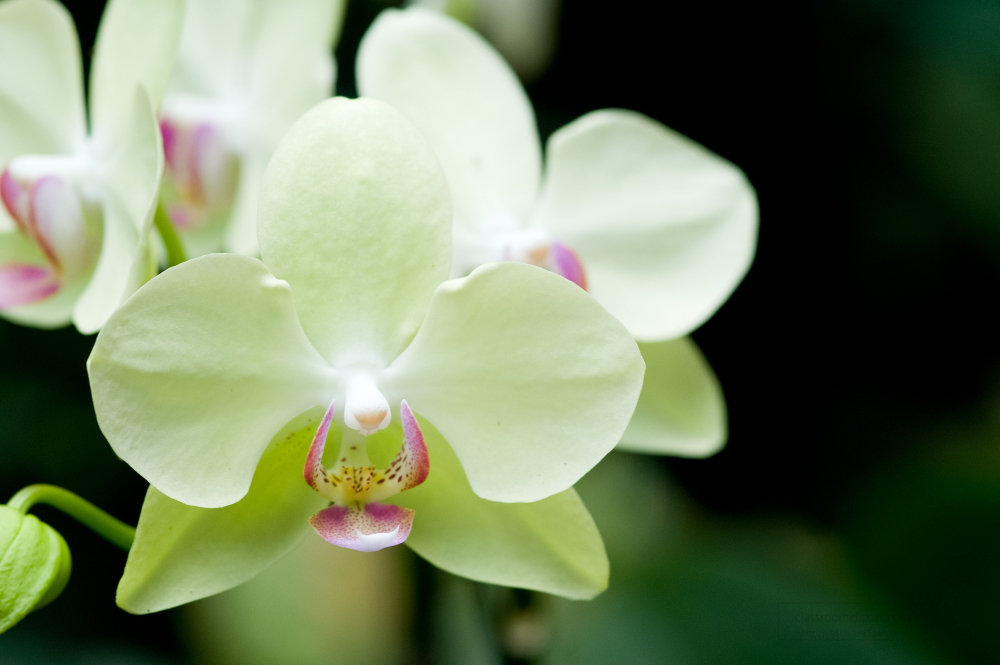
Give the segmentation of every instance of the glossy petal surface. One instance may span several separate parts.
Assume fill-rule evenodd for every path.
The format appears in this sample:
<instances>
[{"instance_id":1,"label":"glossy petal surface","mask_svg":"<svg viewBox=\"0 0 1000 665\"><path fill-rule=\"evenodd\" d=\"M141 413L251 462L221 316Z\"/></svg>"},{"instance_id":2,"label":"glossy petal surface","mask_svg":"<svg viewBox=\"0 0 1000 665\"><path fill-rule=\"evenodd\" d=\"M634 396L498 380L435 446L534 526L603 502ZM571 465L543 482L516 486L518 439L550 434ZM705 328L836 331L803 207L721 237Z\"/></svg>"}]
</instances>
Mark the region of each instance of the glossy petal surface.
<instances>
[{"instance_id":1,"label":"glossy petal surface","mask_svg":"<svg viewBox=\"0 0 1000 665\"><path fill-rule=\"evenodd\" d=\"M327 503L302 482L301 465L322 412L318 407L301 414L280 430L261 459L249 491L243 499L231 506L213 509L192 507L170 499L153 487L149 488L139 521L136 535L117 594L118 605L129 612L140 614L163 610L229 589L253 577L289 550L309 529L308 518Z\"/></svg>"},{"instance_id":2,"label":"glossy petal surface","mask_svg":"<svg viewBox=\"0 0 1000 665\"><path fill-rule=\"evenodd\" d=\"M515 74L497 52L470 29L448 17L424 9L414 8L405 11L385 10L367 32L359 48L357 74L360 94L381 99L403 112L431 142L443 166L451 190L457 223L482 227L493 214L511 214L525 221L535 200L541 169L540 145L531 106Z\"/></svg>"},{"instance_id":3,"label":"glossy petal surface","mask_svg":"<svg viewBox=\"0 0 1000 665\"><path fill-rule=\"evenodd\" d=\"M148 96L142 88L135 88L128 122L111 134L109 142L102 147L106 152L102 157L106 165L103 236L99 260L92 277L74 309L74 323L81 332L87 334L98 331L118 305L141 284L130 284L130 277L148 258L148 248L143 247L143 239L148 239L163 169L163 156L158 125Z\"/></svg>"},{"instance_id":4,"label":"glossy petal surface","mask_svg":"<svg viewBox=\"0 0 1000 665\"><path fill-rule=\"evenodd\" d=\"M499 503L485 500L473 493L457 457L442 436L422 417L420 423L430 454L431 472L425 484L394 497L391 502L415 510L413 526L406 544L436 566L458 575L490 583L537 590L573 598L591 598L605 589L608 582L609 567L602 540L590 515L574 490L570 489L535 503Z\"/></svg>"},{"instance_id":5,"label":"glossy petal surface","mask_svg":"<svg viewBox=\"0 0 1000 665\"><path fill-rule=\"evenodd\" d=\"M394 394L406 395L413 410L430 420L455 450L477 495L495 501L535 501L567 489L616 445L632 413L642 384L643 364L639 350L626 329L574 283L545 270L521 263L495 263L480 267L466 278L445 282L436 292L424 323L414 341L386 372L386 384Z\"/></svg>"},{"instance_id":6,"label":"glossy petal surface","mask_svg":"<svg viewBox=\"0 0 1000 665\"><path fill-rule=\"evenodd\" d=\"M97 420L116 453L167 496L191 505L218 507L234 503L246 494L260 457L274 433L299 412L328 400L331 372L306 339L296 318L288 285L272 276L259 260L233 255L206 255L170 269L149 282L120 307L101 331L88 363Z\"/></svg>"},{"instance_id":7,"label":"glossy petal surface","mask_svg":"<svg viewBox=\"0 0 1000 665\"><path fill-rule=\"evenodd\" d=\"M653 120L633 112L612 110L590 113L553 134L548 144L546 180L536 222L575 250L582 260L591 294L628 327L638 340L659 341L686 334L706 320L727 298L748 269L755 250L758 221L756 195L739 168Z\"/></svg>"},{"instance_id":8,"label":"glossy petal surface","mask_svg":"<svg viewBox=\"0 0 1000 665\"><path fill-rule=\"evenodd\" d=\"M115 127L131 107L137 84L145 87L155 108L159 107L173 68L179 42L184 9L183 0L110 0L105 9L95 43L91 72L90 101L92 134L101 139L106 133L115 131Z\"/></svg>"},{"instance_id":9,"label":"glossy petal surface","mask_svg":"<svg viewBox=\"0 0 1000 665\"><path fill-rule=\"evenodd\" d=\"M286 134L268 167L261 193L258 232L263 260L276 276L291 284L297 314L307 335L319 351L338 368L361 361L383 367L402 350L417 331L435 288L447 277L451 256L451 214L447 188L432 151L417 131L401 114L377 100L335 98L313 108Z\"/></svg>"},{"instance_id":10,"label":"glossy petal surface","mask_svg":"<svg viewBox=\"0 0 1000 665\"><path fill-rule=\"evenodd\" d=\"M72 18L59 3L48 0L8 0L0 5L0 166L20 154L70 154L82 147L86 129L84 114L80 49Z\"/></svg>"},{"instance_id":11,"label":"glossy petal surface","mask_svg":"<svg viewBox=\"0 0 1000 665\"><path fill-rule=\"evenodd\" d=\"M727 434L726 406L720 385L710 366L694 342L688 337L661 343L640 343L639 347L646 365L646 370L643 387L636 409L618 447L623 450L688 457L707 457L719 451L726 442Z\"/></svg>"}]
</instances>

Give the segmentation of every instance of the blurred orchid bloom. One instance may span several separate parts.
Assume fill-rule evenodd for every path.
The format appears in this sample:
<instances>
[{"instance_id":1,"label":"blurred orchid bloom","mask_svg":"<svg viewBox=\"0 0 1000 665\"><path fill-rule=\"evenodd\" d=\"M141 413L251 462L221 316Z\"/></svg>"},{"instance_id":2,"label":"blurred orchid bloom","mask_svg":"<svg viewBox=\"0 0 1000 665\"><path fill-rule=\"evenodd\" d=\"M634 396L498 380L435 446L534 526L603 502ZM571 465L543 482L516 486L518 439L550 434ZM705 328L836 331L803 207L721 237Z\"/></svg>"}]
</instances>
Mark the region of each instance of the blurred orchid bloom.
<instances>
[{"instance_id":1,"label":"blurred orchid bloom","mask_svg":"<svg viewBox=\"0 0 1000 665\"><path fill-rule=\"evenodd\" d=\"M159 116L166 159L166 172L160 198L190 257L224 250L250 255L259 255L255 226L257 201L264 168L282 136L302 114L332 94L336 71L332 49L339 35L345 0L188 0L177 63Z\"/></svg>"},{"instance_id":2,"label":"blurred orchid bloom","mask_svg":"<svg viewBox=\"0 0 1000 665\"><path fill-rule=\"evenodd\" d=\"M524 82L529 83L540 77L547 68L555 51L559 18L559 0L415 0L409 4L445 13L475 28L496 48Z\"/></svg>"},{"instance_id":3,"label":"blurred orchid bloom","mask_svg":"<svg viewBox=\"0 0 1000 665\"><path fill-rule=\"evenodd\" d=\"M328 542L368 552L403 541L438 567L474 579L582 598L598 594L607 584L607 561L598 532L571 485L613 448L629 419L641 389L643 362L630 333L582 290L543 269L515 263L493 263L449 282L452 213L447 186L430 146L401 114L376 100L334 98L315 107L294 125L273 155L262 186L258 232L263 259L217 253L181 263L150 281L116 312L99 335L88 364L98 422L117 454L151 483L118 594L119 606L136 613L155 611L214 594L251 578L288 550L312 526Z\"/></svg>"},{"instance_id":4,"label":"blurred orchid bloom","mask_svg":"<svg viewBox=\"0 0 1000 665\"><path fill-rule=\"evenodd\" d=\"M539 139L531 106L520 83L496 51L465 25L436 12L414 8L383 11L362 40L356 66L360 94L388 102L409 118L432 144L445 172L454 203L454 251L452 276L460 276L490 261L511 260L542 266L567 278L588 291L630 330L639 343L647 366L642 396L619 447L638 451L696 457L712 455L726 443L726 409L718 381L696 345L685 335L709 318L739 283L752 261L756 243L757 205L754 191L738 168L657 122L633 111L605 110L590 113L556 132L548 142L544 179Z\"/></svg>"},{"instance_id":5,"label":"blurred orchid bloom","mask_svg":"<svg viewBox=\"0 0 1000 665\"><path fill-rule=\"evenodd\" d=\"M3 0L0 4L0 224L0 315L16 322L42 328L60 327L72 321L83 334L97 331L120 302L156 272L148 239L164 164L155 111L167 83L179 39L183 0L110 0L98 31L91 71L89 136L84 106L80 49L72 19L62 6L50 0Z\"/></svg>"}]
</instances>

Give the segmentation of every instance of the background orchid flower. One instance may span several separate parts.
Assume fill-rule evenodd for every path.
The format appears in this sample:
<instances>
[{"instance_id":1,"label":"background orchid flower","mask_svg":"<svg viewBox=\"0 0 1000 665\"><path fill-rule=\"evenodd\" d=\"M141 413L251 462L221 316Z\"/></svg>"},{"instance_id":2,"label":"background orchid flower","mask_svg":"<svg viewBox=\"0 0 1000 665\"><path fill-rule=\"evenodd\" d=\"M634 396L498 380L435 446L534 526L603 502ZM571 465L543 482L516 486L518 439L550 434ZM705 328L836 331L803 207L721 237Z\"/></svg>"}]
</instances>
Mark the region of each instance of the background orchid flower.
<instances>
[{"instance_id":1,"label":"background orchid flower","mask_svg":"<svg viewBox=\"0 0 1000 665\"><path fill-rule=\"evenodd\" d=\"M98 330L118 304L156 271L147 241L164 161L154 112L166 86L178 43L183 5L181 0L110 0L97 35L91 70L89 134L84 106L80 49L72 19L62 6L50 0L5 0L0 3L0 211L0 315L22 324L45 328L60 327L72 321L84 334Z\"/></svg>"},{"instance_id":2,"label":"background orchid flower","mask_svg":"<svg viewBox=\"0 0 1000 665\"><path fill-rule=\"evenodd\" d=\"M331 52L341 30L345 0L188 0L177 62L160 114L166 161L166 173L161 198L189 256L225 250L251 255L259 254L255 226L257 200L264 168L283 134L302 114L333 93L335 61Z\"/></svg>"},{"instance_id":3,"label":"background orchid flower","mask_svg":"<svg viewBox=\"0 0 1000 665\"><path fill-rule=\"evenodd\" d=\"M726 299L749 268L756 244L757 208L755 193L737 167L642 114L620 110L593 111L555 133L548 142L544 179L540 146L533 112L522 86L502 58L477 34L454 19L420 8L383 11L363 38L356 65L360 94L385 100L405 114L432 144L445 172L454 203L454 277L490 261L513 260L544 266L585 288L633 333L647 363L645 385L632 421L621 442L622 449L705 457L720 449L726 438L726 409L716 377L695 344L685 335L705 321Z\"/></svg>"},{"instance_id":4,"label":"background orchid flower","mask_svg":"<svg viewBox=\"0 0 1000 665\"><path fill-rule=\"evenodd\" d=\"M592 597L607 584L607 561L593 521L570 486L614 447L628 421L641 388L643 361L626 328L574 284L536 267L505 262L483 266L465 278L449 281L452 211L444 178L428 144L403 116L380 101L335 98L312 109L291 128L271 160L262 187L258 233L263 260L230 254L203 256L169 269L145 285L118 310L99 335L88 364L98 423L117 454L151 483L117 598L123 608L138 613L160 610L224 590L251 578L294 545L313 523L324 538L362 550L395 543L413 522L406 544L435 565L465 577L579 597ZM357 482L344 506L330 487L318 491L328 472ZM401 464L407 479L393 496L380 496L378 479L392 477ZM352 517L327 513L329 502L357 510Z\"/></svg>"}]
</instances>

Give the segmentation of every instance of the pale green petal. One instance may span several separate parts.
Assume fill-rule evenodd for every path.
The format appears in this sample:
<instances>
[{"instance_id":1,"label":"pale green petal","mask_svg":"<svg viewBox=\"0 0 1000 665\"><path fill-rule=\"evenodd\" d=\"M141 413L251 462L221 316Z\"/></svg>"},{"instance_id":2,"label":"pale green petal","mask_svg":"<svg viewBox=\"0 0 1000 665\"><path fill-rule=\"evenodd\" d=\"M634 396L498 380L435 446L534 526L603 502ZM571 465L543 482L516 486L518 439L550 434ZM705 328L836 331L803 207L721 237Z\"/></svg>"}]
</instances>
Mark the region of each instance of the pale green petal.
<instances>
[{"instance_id":1,"label":"pale green petal","mask_svg":"<svg viewBox=\"0 0 1000 665\"><path fill-rule=\"evenodd\" d=\"M390 502L416 510L412 530L405 544L436 566L458 575L489 583L536 590L572 598L588 600L607 588L609 567L601 537L588 511L574 490L570 489L534 503L499 503L479 498L471 489L458 459L442 436L422 417L420 423L430 455L430 475L422 485L402 493Z\"/></svg>"},{"instance_id":2,"label":"pale green petal","mask_svg":"<svg viewBox=\"0 0 1000 665\"><path fill-rule=\"evenodd\" d=\"M495 46L518 74L522 81L528 83L538 79L548 67L557 46L559 22L559 0L479 0L473 26Z\"/></svg>"},{"instance_id":3,"label":"pale green petal","mask_svg":"<svg viewBox=\"0 0 1000 665\"><path fill-rule=\"evenodd\" d=\"M430 147L404 117L379 100L334 98L315 107L292 127L269 162L261 192L257 233L263 260L276 276L289 282L302 326L314 346L338 368L362 361L384 367L403 349L417 331L435 288L447 277L451 258L451 215L447 187Z\"/></svg>"},{"instance_id":4,"label":"pale green petal","mask_svg":"<svg viewBox=\"0 0 1000 665\"><path fill-rule=\"evenodd\" d=\"M249 104L253 111L252 124L256 147L273 150L289 127L313 106L332 95L336 70L332 52L335 37L339 36L346 0L267 0L258 4L257 21L250 55L252 59Z\"/></svg>"},{"instance_id":5,"label":"pale green petal","mask_svg":"<svg viewBox=\"0 0 1000 665\"><path fill-rule=\"evenodd\" d=\"M61 4L48 0L7 0L0 4L0 170L15 156L26 154L71 154L81 150L86 134L79 44L72 18Z\"/></svg>"},{"instance_id":6,"label":"pale green petal","mask_svg":"<svg viewBox=\"0 0 1000 665\"><path fill-rule=\"evenodd\" d=\"M184 9L183 0L110 0L105 9L97 35L91 69L90 104L92 133L98 138L113 130L123 114L130 108L136 85L143 85L148 92L154 108L158 110L172 72L179 42Z\"/></svg>"},{"instance_id":7,"label":"pale green petal","mask_svg":"<svg viewBox=\"0 0 1000 665\"><path fill-rule=\"evenodd\" d=\"M359 47L357 75L360 94L384 100L403 112L431 142L442 164L452 194L456 222L476 227L492 223L495 215L510 214L525 221L537 195L541 166L540 146L532 108L516 76L499 54L471 29L450 18L425 9L413 8L404 11L386 10L372 24Z\"/></svg>"},{"instance_id":8,"label":"pale green petal","mask_svg":"<svg viewBox=\"0 0 1000 665\"><path fill-rule=\"evenodd\" d=\"M163 155L159 127L148 96L141 87L133 90L133 101L129 118L108 135L111 141L98 147L105 151L97 157L104 166L103 236L100 256L92 278L74 308L73 321L80 332L87 334L98 331L122 301L137 288L137 284L129 285L129 276L143 263L148 265L150 248L140 243L140 239L149 237L163 170Z\"/></svg>"},{"instance_id":9,"label":"pale green petal","mask_svg":"<svg viewBox=\"0 0 1000 665\"><path fill-rule=\"evenodd\" d=\"M643 360L629 332L584 291L564 278L537 267L518 263L494 263L477 268L469 277L446 282L436 291L423 326L411 345L385 373L385 386L434 424L458 455L475 493L488 500L510 502L535 501L568 489L617 444L635 407L642 383Z\"/></svg>"},{"instance_id":10,"label":"pale green petal","mask_svg":"<svg viewBox=\"0 0 1000 665\"><path fill-rule=\"evenodd\" d=\"M241 159L240 174L233 209L228 223L224 231L224 244L227 251L252 256L259 256L260 252L257 235L257 220L258 201L263 177L270 155L252 152Z\"/></svg>"},{"instance_id":11,"label":"pale green petal","mask_svg":"<svg viewBox=\"0 0 1000 665\"><path fill-rule=\"evenodd\" d=\"M237 94L241 62L246 56L246 37L254 22L254 11L256 4L250 0L186 0L184 16L175 68L168 87L169 92L179 92L218 98L231 98Z\"/></svg>"},{"instance_id":12,"label":"pale green petal","mask_svg":"<svg viewBox=\"0 0 1000 665\"><path fill-rule=\"evenodd\" d=\"M299 415L276 435L260 461L247 495L237 503L223 508L197 508L174 501L151 486L144 502L135 539L116 595L119 607L135 614L155 612L199 599L239 585L255 576L288 551L310 530L307 519L329 503L307 486L302 475L302 465L315 430L324 413L321 406Z\"/></svg>"},{"instance_id":13,"label":"pale green petal","mask_svg":"<svg viewBox=\"0 0 1000 665\"><path fill-rule=\"evenodd\" d=\"M71 322L73 309L87 283L87 278L83 277L63 286L55 295L39 302L23 306L0 310L0 317L19 324L44 329L62 328ZM36 244L28 240L18 231L0 234L0 265L10 262L21 262L36 265L46 265L46 260Z\"/></svg>"},{"instance_id":14,"label":"pale green petal","mask_svg":"<svg viewBox=\"0 0 1000 665\"><path fill-rule=\"evenodd\" d=\"M755 251L758 221L756 195L740 169L653 120L633 112L609 110L590 113L555 133L548 143L546 183L536 221L556 238L571 246L582 259L591 294L626 325L636 338L645 341L660 341L684 335L704 322L726 300L748 269Z\"/></svg>"},{"instance_id":15,"label":"pale green petal","mask_svg":"<svg viewBox=\"0 0 1000 665\"><path fill-rule=\"evenodd\" d=\"M87 365L98 423L117 454L167 496L191 505L216 508L234 503L245 495L258 462L274 433L298 413L328 401L336 386L335 377L306 339L296 318L289 286L271 275L259 260L241 256L215 254L193 259L168 270L146 284L117 310L99 334Z\"/></svg>"},{"instance_id":16,"label":"pale green petal","mask_svg":"<svg viewBox=\"0 0 1000 665\"><path fill-rule=\"evenodd\" d=\"M643 387L636 409L618 447L622 450L689 457L707 457L716 453L724 446L727 436L727 418L725 401L717 378L697 346L690 338L686 337L660 343L640 343L639 348L647 365Z\"/></svg>"}]
</instances>

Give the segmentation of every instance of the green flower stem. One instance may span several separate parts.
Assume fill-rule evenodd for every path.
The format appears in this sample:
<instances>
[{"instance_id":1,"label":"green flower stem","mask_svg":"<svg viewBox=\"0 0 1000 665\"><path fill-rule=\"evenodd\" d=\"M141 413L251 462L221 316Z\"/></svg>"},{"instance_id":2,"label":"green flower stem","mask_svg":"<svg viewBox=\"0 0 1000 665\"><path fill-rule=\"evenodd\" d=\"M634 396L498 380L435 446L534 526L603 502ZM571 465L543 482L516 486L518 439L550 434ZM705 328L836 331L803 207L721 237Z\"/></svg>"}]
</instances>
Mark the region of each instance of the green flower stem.
<instances>
[{"instance_id":1,"label":"green flower stem","mask_svg":"<svg viewBox=\"0 0 1000 665\"><path fill-rule=\"evenodd\" d=\"M154 221L166 248L169 265L172 267L184 262L186 258L184 250L169 217L160 202L158 204L155 212Z\"/></svg>"},{"instance_id":2,"label":"green flower stem","mask_svg":"<svg viewBox=\"0 0 1000 665\"><path fill-rule=\"evenodd\" d=\"M80 522L115 545L127 551L131 548L135 535L135 528L113 517L94 505L70 491L56 486L44 484L36 484L25 487L14 495L7 504L11 508L19 511L24 515L34 505L39 503L49 505L58 509Z\"/></svg>"}]
</instances>

